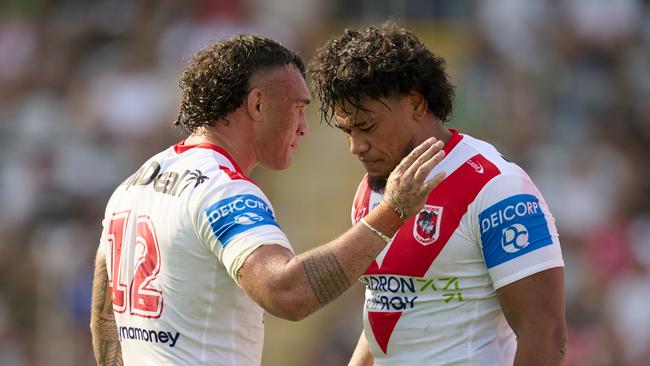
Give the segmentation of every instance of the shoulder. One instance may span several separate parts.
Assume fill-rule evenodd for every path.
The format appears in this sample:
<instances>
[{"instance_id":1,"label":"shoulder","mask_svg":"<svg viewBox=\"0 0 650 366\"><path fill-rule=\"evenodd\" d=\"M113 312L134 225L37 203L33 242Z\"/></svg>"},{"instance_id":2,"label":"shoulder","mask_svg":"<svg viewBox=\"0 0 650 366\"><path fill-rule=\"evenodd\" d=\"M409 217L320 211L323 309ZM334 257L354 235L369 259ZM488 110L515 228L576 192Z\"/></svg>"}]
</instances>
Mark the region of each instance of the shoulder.
<instances>
[{"instance_id":1,"label":"shoulder","mask_svg":"<svg viewBox=\"0 0 650 366\"><path fill-rule=\"evenodd\" d=\"M479 155L492 164L498 169L499 174L518 173L525 174L522 168L499 152L495 146L485 141L464 134L460 144L460 150L467 150L466 155Z\"/></svg>"},{"instance_id":2,"label":"shoulder","mask_svg":"<svg viewBox=\"0 0 650 366\"><path fill-rule=\"evenodd\" d=\"M541 195L529 176L522 168L505 157L492 145L486 142L467 135L462 135L462 139L445 158L441 164L432 173L442 170L448 173L446 185L448 192L456 197L467 197L466 202L476 209L481 210L511 196L522 195L531 195L542 201Z\"/></svg>"},{"instance_id":3,"label":"shoulder","mask_svg":"<svg viewBox=\"0 0 650 366\"><path fill-rule=\"evenodd\" d=\"M539 193L528 173L518 165L501 154L492 144L472 137L468 135L464 135L463 144L465 149L474 152L474 156L468 159L466 163L476 170L480 170L484 164L480 165L476 163L486 163L493 172L493 176L485 185L483 194L491 193L498 196L510 193ZM467 156L472 155L472 153L468 153Z\"/></svg>"},{"instance_id":4,"label":"shoulder","mask_svg":"<svg viewBox=\"0 0 650 366\"><path fill-rule=\"evenodd\" d=\"M468 135L463 135L463 138L456 149L452 151L449 157L452 162L452 169L465 170L467 175L466 180L472 182L476 180L482 182L482 189L481 194L491 191L503 191L536 190L529 175L518 165L504 156L491 144Z\"/></svg>"},{"instance_id":5,"label":"shoulder","mask_svg":"<svg viewBox=\"0 0 650 366\"><path fill-rule=\"evenodd\" d=\"M245 191L261 192L256 183L242 172L232 158L222 149L213 145L205 145L208 147L201 147L202 145L192 148L183 148L175 145L167 151L171 150L171 159L176 167L175 170L184 172L185 189L192 191L196 190L198 194L205 194L214 193L215 190L240 192Z\"/></svg>"},{"instance_id":6,"label":"shoulder","mask_svg":"<svg viewBox=\"0 0 650 366\"><path fill-rule=\"evenodd\" d=\"M263 207L265 210L272 211L271 205L267 197L254 181L227 167L221 166L216 166L205 172L204 178L210 180L201 187L192 187L197 190L192 193L195 202L207 212L215 210L220 207L232 205L235 202L243 202L249 205L255 205L255 207ZM199 184L200 176L195 184Z\"/></svg>"}]
</instances>

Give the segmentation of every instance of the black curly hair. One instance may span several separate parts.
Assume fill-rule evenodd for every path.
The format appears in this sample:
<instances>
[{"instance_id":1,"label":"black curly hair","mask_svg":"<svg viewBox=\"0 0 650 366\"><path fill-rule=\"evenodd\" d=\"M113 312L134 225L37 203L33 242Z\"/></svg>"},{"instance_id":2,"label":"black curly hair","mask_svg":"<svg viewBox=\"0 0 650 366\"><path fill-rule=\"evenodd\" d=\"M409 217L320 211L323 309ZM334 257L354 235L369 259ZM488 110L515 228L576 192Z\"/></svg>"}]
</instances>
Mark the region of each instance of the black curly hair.
<instances>
[{"instance_id":1,"label":"black curly hair","mask_svg":"<svg viewBox=\"0 0 650 366\"><path fill-rule=\"evenodd\" d=\"M182 90L182 98L179 113L174 125L179 126L186 132L190 134L196 131L199 127L212 125L237 109L243 102L245 97L249 90L249 81L252 75L261 70L274 67L280 67L291 64L295 65L305 78L305 65L301 58L295 53L270 38L260 35L239 35L229 39L209 45L197 52L188 64L183 73L179 85Z\"/></svg>"},{"instance_id":2,"label":"black curly hair","mask_svg":"<svg viewBox=\"0 0 650 366\"><path fill-rule=\"evenodd\" d=\"M428 109L443 122L447 121L451 115L454 96L454 90L446 73L444 59L435 55L422 44L414 34L400 27L392 21L387 21L377 26L373 26L361 31L346 29L342 35L327 42L322 48L318 49L309 65L309 71L312 77L312 89L321 102L322 119L331 126L335 106L341 108L347 102L358 110L364 110L361 102L364 97L375 98L404 95L414 90L420 92L428 103Z\"/></svg>"}]
</instances>

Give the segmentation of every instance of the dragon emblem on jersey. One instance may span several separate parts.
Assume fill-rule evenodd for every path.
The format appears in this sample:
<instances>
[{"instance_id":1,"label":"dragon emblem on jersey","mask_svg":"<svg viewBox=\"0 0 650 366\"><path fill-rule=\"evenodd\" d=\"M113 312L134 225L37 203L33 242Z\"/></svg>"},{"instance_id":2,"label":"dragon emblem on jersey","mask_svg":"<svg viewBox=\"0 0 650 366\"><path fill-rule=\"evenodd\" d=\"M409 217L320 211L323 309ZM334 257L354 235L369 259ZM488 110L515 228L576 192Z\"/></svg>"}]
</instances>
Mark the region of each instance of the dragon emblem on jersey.
<instances>
[{"instance_id":1,"label":"dragon emblem on jersey","mask_svg":"<svg viewBox=\"0 0 650 366\"><path fill-rule=\"evenodd\" d=\"M416 240L418 242L423 245L428 245L434 242L438 238L439 234L440 223L442 215L443 207L430 205L425 205L421 211L417 214L413 228L413 236Z\"/></svg>"}]
</instances>

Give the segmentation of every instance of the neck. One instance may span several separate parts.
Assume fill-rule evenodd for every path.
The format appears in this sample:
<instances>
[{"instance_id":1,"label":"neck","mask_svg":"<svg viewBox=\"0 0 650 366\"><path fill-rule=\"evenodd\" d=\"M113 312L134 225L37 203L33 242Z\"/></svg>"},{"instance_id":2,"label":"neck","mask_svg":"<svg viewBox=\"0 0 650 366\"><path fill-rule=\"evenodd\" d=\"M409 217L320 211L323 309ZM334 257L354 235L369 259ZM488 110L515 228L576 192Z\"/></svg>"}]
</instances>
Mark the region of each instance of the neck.
<instances>
[{"instance_id":1,"label":"neck","mask_svg":"<svg viewBox=\"0 0 650 366\"><path fill-rule=\"evenodd\" d=\"M237 122L233 122L217 121L214 126L200 128L185 139L185 144L190 145L205 143L210 143L219 146L228 152L245 175L249 176L257 162L253 144L250 138L252 134L238 126Z\"/></svg>"},{"instance_id":2,"label":"neck","mask_svg":"<svg viewBox=\"0 0 650 366\"><path fill-rule=\"evenodd\" d=\"M429 123L421 124L425 129L422 133L418 133L419 138L417 144L424 142L427 138L434 137L437 139L443 141L446 145L454 134L445 127L442 123L437 117L431 116L433 120Z\"/></svg>"},{"instance_id":3,"label":"neck","mask_svg":"<svg viewBox=\"0 0 650 366\"><path fill-rule=\"evenodd\" d=\"M440 122L436 124L435 131L433 136L440 140L441 140L446 144L448 143L453 135L453 133L446 127Z\"/></svg>"}]
</instances>

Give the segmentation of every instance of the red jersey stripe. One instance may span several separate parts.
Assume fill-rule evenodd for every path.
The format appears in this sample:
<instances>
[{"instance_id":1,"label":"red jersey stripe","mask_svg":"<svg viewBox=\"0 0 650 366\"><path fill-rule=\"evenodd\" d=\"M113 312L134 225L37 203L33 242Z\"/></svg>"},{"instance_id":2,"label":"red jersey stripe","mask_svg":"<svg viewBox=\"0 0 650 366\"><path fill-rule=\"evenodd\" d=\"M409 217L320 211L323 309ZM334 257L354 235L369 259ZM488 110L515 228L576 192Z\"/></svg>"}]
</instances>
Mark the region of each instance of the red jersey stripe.
<instances>
[{"instance_id":1,"label":"red jersey stripe","mask_svg":"<svg viewBox=\"0 0 650 366\"><path fill-rule=\"evenodd\" d=\"M475 155L464 163L447 177L428 197L426 204L442 208L438 237L430 244L424 245L415 240L413 236L414 225L418 225L415 217L410 218L398 232L390 246L380 267L375 260L364 274L392 274L406 276L420 277L424 276L437 256L444 247L458 226L469 205L476 197L487 182L500 173L496 166L481 155ZM478 166L482 167L481 171L477 170ZM365 205L369 205L366 200Z\"/></svg>"}]
</instances>

